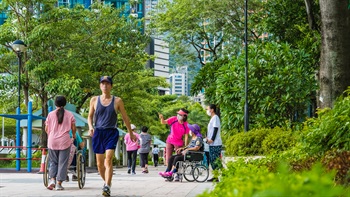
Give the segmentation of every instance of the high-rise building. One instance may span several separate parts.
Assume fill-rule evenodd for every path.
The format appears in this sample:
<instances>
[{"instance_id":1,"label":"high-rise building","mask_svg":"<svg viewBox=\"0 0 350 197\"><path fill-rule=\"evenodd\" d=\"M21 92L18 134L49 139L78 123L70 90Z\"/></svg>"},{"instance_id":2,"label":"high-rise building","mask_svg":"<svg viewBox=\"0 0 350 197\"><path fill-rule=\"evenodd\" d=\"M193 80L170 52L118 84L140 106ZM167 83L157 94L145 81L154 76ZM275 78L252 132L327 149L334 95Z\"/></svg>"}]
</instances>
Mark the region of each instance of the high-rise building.
<instances>
[{"instance_id":1,"label":"high-rise building","mask_svg":"<svg viewBox=\"0 0 350 197\"><path fill-rule=\"evenodd\" d=\"M176 71L178 72L176 73L182 73L184 76L184 95L188 96L189 94L189 81L188 66L180 66L182 67L178 67Z\"/></svg>"},{"instance_id":2,"label":"high-rise building","mask_svg":"<svg viewBox=\"0 0 350 197\"><path fill-rule=\"evenodd\" d=\"M174 74L170 74L170 82L171 86L170 90L170 94L174 94L178 96L185 95L185 86L186 88L185 79L185 74L181 73L172 73Z\"/></svg>"},{"instance_id":3,"label":"high-rise building","mask_svg":"<svg viewBox=\"0 0 350 197\"><path fill-rule=\"evenodd\" d=\"M154 70L154 76L159 77L164 77L169 84L169 50L168 43L167 43L160 39L156 38L152 38L149 47L148 46L147 51L150 55L154 55L155 57L154 61L150 60L149 60L147 64L147 68L150 68ZM168 88L158 87L158 91L160 95L169 94L170 89Z\"/></svg>"}]
</instances>

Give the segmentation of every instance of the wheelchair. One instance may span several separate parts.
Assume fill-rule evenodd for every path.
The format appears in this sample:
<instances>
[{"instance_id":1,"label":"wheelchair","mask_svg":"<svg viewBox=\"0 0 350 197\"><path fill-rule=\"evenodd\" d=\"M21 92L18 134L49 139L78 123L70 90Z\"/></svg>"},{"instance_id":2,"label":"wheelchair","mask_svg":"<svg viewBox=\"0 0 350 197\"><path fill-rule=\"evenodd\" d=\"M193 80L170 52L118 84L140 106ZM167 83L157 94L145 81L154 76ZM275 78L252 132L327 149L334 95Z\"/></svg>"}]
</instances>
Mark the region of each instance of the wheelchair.
<instances>
[{"instance_id":1,"label":"wheelchair","mask_svg":"<svg viewBox=\"0 0 350 197\"><path fill-rule=\"evenodd\" d=\"M209 169L203 161L205 156L205 152L193 151L188 151L184 156L184 161L178 161L176 165L178 166L178 171L175 173L170 177L165 178L169 181L173 181L175 176L179 176L179 180L181 183L184 177L188 182L195 182L193 181L200 182L204 182L208 179L209 175Z\"/></svg>"},{"instance_id":2,"label":"wheelchair","mask_svg":"<svg viewBox=\"0 0 350 197\"><path fill-rule=\"evenodd\" d=\"M78 185L81 190L84 187L86 178L86 161L84 155L84 150L78 150L78 148L75 149L76 166L69 166L68 168L68 172L72 173L73 175L77 176L78 180ZM46 156L45 163L44 161L45 166L43 176L43 182L45 187L47 187L50 179L49 174L49 154L47 154ZM76 167L76 171L72 170Z\"/></svg>"}]
</instances>

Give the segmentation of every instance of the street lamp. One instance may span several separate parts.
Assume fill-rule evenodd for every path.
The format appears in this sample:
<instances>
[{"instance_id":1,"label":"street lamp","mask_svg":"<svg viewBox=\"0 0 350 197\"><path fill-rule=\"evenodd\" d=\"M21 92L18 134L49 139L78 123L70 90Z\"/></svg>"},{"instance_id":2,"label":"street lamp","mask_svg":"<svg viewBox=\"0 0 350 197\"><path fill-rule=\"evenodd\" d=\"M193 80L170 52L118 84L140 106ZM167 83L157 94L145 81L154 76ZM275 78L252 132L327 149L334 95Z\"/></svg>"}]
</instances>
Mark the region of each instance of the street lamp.
<instances>
[{"instance_id":1,"label":"street lamp","mask_svg":"<svg viewBox=\"0 0 350 197\"><path fill-rule=\"evenodd\" d=\"M245 34L245 97L244 116L244 128L245 132L249 131L249 117L248 98L248 30L247 32L248 24L248 0L245 0L245 13L244 11L245 19L245 28L244 26Z\"/></svg>"},{"instance_id":2,"label":"street lamp","mask_svg":"<svg viewBox=\"0 0 350 197\"><path fill-rule=\"evenodd\" d=\"M20 108L20 93L21 85L20 78L22 63L22 56L25 51L26 51L26 47L25 43L21 40L17 40L13 42L11 46L12 48L15 52L18 58L18 108Z\"/></svg>"}]
</instances>

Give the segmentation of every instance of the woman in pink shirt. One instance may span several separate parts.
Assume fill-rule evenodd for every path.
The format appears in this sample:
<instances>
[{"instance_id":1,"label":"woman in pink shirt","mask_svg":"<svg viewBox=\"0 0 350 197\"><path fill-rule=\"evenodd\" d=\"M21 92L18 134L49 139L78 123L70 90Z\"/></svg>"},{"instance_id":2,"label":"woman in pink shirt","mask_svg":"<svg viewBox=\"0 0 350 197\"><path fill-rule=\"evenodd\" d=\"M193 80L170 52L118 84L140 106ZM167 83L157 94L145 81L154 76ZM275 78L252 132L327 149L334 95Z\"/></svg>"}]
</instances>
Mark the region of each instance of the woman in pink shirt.
<instances>
[{"instance_id":1,"label":"woman in pink shirt","mask_svg":"<svg viewBox=\"0 0 350 197\"><path fill-rule=\"evenodd\" d=\"M76 132L75 119L73 114L67 110L63 109L66 104L66 98L63 96L56 96L55 103L56 109L48 114L45 123L46 125L45 130L48 135L49 161L49 176L51 179L47 189L52 190L55 188L57 190L63 190L62 183L66 178L67 172L68 162L72 141L70 137L69 131L72 130L72 134L74 139L76 138ZM57 179L57 184L55 183Z\"/></svg>"},{"instance_id":2,"label":"woman in pink shirt","mask_svg":"<svg viewBox=\"0 0 350 197\"><path fill-rule=\"evenodd\" d=\"M128 169L127 173L130 174L131 172L134 176L136 173L135 171L136 165L137 151L139 147L138 141L134 142L131 139L129 133L127 133L124 138L124 143L126 144L127 156L127 163ZM133 132L134 136L136 136L137 139L139 139L139 134L138 134L135 132L136 128L136 126L132 124L131 123L131 128Z\"/></svg>"},{"instance_id":3,"label":"woman in pink shirt","mask_svg":"<svg viewBox=\"0 0 350 197\"><path fill-rule=\"evenodd\" d=\"M182 108L177 112L177 116L175 116L171 117L166 120L164 120L163 114L159 114L159 119L160 117L161 124L168 124L170 127L170 133L166 141L166 164L168 164L168 160L172 155L174 150L176 150L184 145L183 138L184 135L185 137L185 145L187 145L188 139L189 130L187 121L188 111Z\"/></svg>"}]
</instances>

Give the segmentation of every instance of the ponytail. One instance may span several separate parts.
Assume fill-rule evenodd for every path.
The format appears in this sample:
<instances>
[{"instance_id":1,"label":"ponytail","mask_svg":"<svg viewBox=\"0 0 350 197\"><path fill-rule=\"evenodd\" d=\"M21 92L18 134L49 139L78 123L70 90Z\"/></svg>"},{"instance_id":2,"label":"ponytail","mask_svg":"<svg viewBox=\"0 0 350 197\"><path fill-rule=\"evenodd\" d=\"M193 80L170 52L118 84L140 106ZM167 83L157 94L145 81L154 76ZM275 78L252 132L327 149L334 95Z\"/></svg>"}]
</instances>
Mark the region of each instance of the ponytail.
<instances>
[{"instance_id":1,"label":"ponytail","mask_svg":"<svg viewBox=\"0 0 350 197\"><path fill-rule=\"evenodd\" d=\"M62 107L58 109L56 115L57 115L58 123L61 124L63 122L64 114L65 111L63 107Z\"/></svg>"},{"instance_id":2,"label":"ponytail","mask_svg":"<svg viewBox=\"0 0 350 197\"><path fill-rule=\"evenodd\" d=\"M58 121L59 125L60 124L63 122L64 114L64 107L66 104L66 98L63 96L57 96L55 102L56 107L59 107L59 109L58 109L56 114Z\"/></svg>"}]
</instances>

